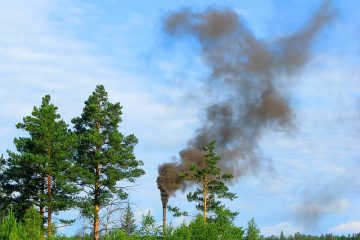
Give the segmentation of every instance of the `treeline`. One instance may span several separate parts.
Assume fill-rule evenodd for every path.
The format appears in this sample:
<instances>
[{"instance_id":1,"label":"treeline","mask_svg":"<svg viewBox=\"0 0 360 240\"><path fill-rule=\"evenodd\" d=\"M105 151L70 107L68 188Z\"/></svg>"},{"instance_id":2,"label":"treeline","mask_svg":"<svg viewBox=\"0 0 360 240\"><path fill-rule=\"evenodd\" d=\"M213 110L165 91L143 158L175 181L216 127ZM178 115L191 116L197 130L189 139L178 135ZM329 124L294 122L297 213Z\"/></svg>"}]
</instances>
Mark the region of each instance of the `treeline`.
<instances>
[{"instance_id":1,"label":"treeline","mask_svg":"<svg viewBox=\"0 0 360 240\"><path fill-rule=\"evenodd\" d=\"M296 233L293 235L285 236L282 231L278 236L265 237L260 235L260 231L256 225L255 220L251 219L245 229L233 225L233 223L225 221L209 221L205 224L200 214L192 221L188 224L184 223L176 228L169 226L164 237L161 232L161 226L157 225L152 215L149 213L142 216L140 226L136 226L135 222L132 222L131 229L126 225L121 224L121 226L108 231L100 236L100 240L158 240L162 239L175 240L360 240L360 234L345 235L339 236L328 234L319 236L307 235ZM27 210L22 221L19 222L15 217L12 211L0 222L0 239L5 240L20 240L29 239L36 240L43 239L42 219L38 211L33 208ZM62 236L58 234L49 238L53 240L90 240L94 239L93 234L80 233L70 237Z\"/></svg>"},{"instance_id":2,"label":"treeline","mask_svg":"<svg viewBox=\"0 0 360 240\"><path fill-rule=\"evenodd\" d=\"M359 240L360 238L360 233L355 234L343 235L339 236L331 234L323 234L319 236L309 235L298 233L293 234L295 235L284 236L282 232L281 232L279 236L261 237L261 239L266 240Z\"/></svg>"}]
</instances>

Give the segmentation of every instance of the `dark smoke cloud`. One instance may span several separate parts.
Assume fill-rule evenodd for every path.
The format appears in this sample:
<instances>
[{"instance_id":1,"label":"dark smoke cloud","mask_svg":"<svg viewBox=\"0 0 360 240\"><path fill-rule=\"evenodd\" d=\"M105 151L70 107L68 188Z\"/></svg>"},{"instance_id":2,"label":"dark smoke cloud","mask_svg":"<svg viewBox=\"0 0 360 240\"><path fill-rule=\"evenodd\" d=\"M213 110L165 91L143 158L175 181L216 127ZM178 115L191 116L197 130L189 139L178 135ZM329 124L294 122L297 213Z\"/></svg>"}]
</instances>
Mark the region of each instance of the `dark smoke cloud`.
<instances>
[{"instance_id":1,"label":"dark smoke cloud","mask_svg":"<svg viewBox=\"0 0 360 240\"><path fill-rule=\"evenodd\" d=\"M169 196L185 185L179 178L179 173L188 170L188 166L192 164L201 165L203 154L200 149L212 139L217 141L217 150L221 157L220 167L225 171L231 171L237 179L249 171L255 171L261 165L261 158L258 152L259 148L258 143L260 138L267 129L286 131L293 127L292 119L294 115L288 100L288 84L287 79L300 70L307 62L311 54L311 46L315 38L334 16L334 13L330 7L329 1L325 1L316 13L308 20L304 26L293 34L265 42L256 38L243 22L236 12L230 9L218 9L210 8L202 12L196 12L188 9L171 13L164 19L163 26L166 33L174 38L186 36L194 37L200 44L203 60L210 69L210 75L207 82L207 89L211 89L208 96L221 96L221 101L214 97L212 104L207 107L205 116L201 127L196 130L194 137L189 140L187 147L180 152L180 161L175 163L167 163L159 167L158 188Z\"/></svg>"}]
</instances>

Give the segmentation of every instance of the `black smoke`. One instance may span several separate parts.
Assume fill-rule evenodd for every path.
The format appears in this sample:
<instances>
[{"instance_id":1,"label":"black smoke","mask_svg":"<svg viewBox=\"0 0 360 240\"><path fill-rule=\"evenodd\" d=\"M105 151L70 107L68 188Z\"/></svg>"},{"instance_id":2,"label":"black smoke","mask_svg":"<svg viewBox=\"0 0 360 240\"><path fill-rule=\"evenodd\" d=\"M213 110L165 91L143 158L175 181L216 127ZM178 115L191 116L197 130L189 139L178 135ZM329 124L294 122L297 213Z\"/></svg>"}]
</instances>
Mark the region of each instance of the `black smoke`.
<instances>
[{"instance_id":1,"label":"black smoke","mask_svg":"<svg viewBox=\"0 0 360 240\"><path fill-rule=\"evenodd\" d=\"M325 28L334 17L334 12L331 8L329 1L324 1L320 7L299 30L289 35L265 41L257 38L246 26L239 15L233 10L226 8L211 8L198 12L188 9L172 12L163 19L163 28L166 34L175 39L190 35L200 43L203 60L210 70L207 86L209 96L221 96L221 100L215 97L207 108L201 127L197 129L185 148L179 152L180 158L178 162L166 163L159 167L159 176L157 182L162 195L162 200L167 202L169 196L179 189L185 186L179 177L180 172L188 171L190 165L194 164L201 166L203 159L202 147L214 139L217 143L217 152L221 155L222 159L219 165L225 171L230 171L237 179L249 171L255 170L262 164L262 159L259 155L259 139L267 130L272 129L286 131L292 128L294 113L288 98L289 79L303 68L310 58L313 43L321 30Z\"/></svg>"}]
</instances>

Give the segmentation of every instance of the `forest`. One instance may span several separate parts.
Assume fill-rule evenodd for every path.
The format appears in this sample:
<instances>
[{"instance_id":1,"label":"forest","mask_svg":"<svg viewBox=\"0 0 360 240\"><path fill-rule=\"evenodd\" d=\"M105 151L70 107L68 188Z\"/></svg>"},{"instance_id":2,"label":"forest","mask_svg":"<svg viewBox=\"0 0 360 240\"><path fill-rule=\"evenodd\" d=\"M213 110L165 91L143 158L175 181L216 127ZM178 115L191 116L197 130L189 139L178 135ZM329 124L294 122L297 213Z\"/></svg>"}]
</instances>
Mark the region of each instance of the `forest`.
<instances>
[{"instance_id":1,"label":"forest","mask_svg":"<svg viewBox=\"0 0 360 240\"><path fill-rule=\"evenodd\" d=\"M194 202L200 214L194 217L191 222L175 226L166 222L167 210L175 216L189 215L176 206L168 205L167 179L161 174L157 180L163 207L163 223L159 225L150 212L142 215L141 219L135 219L128 191L129 183L135 183L136 179L145 174L142 167L145 163L135 158L134 149L139 140L133 135L124 136L119 130L119 125L122 121L122 106L118 103L110 103L104 86L99 85L84 103L83 112L71 120L72 126L65 122L59 114L49 95L45 95L40 106L34 106L31 115L24 117L22 122L16 124L16 128L26 133L14 139L15 151L7 150L7 157L1 157L0 174L0 239L8 240L23 239L155 239L224 239L265 240L330 239L360 239L360 234L344 236L325 235L317 236L305 235L298 233L286 237L281 230L278 236L263 237L253 217L246 226L236 226L233 221L239 213L227 208L223 202L224 198L233 202L237 196L229 191L229 182L233 177L232 173L224 172L218 165L221 158L216 152L216 141L209 141L200 151L202 161L184 166L177 176L177 182L190 182L194 184L193 192L188 192L187 196L188 202ZM86 221L82 230L73 236L66 236L58 229L74 223L76 219L58 219L59 213L76 209Z\"/></svg>"}]
</instances>

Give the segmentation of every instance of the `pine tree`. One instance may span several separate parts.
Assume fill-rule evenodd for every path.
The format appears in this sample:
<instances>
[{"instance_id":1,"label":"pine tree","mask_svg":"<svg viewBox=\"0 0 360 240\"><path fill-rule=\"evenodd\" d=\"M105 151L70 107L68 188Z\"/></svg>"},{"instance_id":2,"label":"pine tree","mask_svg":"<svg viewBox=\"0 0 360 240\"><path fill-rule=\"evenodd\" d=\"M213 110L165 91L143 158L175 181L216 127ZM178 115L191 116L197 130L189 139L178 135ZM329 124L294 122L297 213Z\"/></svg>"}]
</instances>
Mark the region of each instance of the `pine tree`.
<instances>
[{"instance_id":1,"label":"pine tree","mask_svg":"<svg viewBox=\"0 0 360 240\"><path fill-rule=\"evenodd\" d=\"M257 226L253 217L248 223L248 228L247 226L245 240L259 240L260 238L260 231Z\"/></svg>"},{"instance_id":2,"label":"pine tree","mask_svg":"<svg viewBox=\"0 0 360 240\"><path fill-rule=\"evenodd\" d=\"M18 194L12 194L11 202L15 204L19 214L24 213L24 211L34 205L39 206L41 216L45 219L44 214L46 210L47 214L47 233L50 238L52 234L52 213L67 209L74 204L72 196L78 191L69 179L72 175L72 164L71 162L73 141L67 125L61 118L57 111L57 107L50 103L51 97L47 95L42 100L41 107L34 107L31 115L24 118L22 123L18 123L16 127L25 131L30 135L26 137L15 138L14 143L18 152L8 151L9 157L7 163L8 167L4 174L8 180L6 187L9 192Z\"/></svg>"},{"instance_id":3,"label":"pine tree","mask_svg":"<svg viewBox=\"0 0 360 240\"><path fill-rule=\"evenodd\" d=\"M124 136L118 130L121 119L121 107L119 103L112 104L108 100L108 95L103 85L99 85L86 101L81 116L73 119L72 121L75 125L75 134L77 135L78 143L76 157L78 168L78 182L88 196L82 197L80 207L83 215L88 217L92 216L93 220L93 231L94 239L98 240L99 230L99 212L100 208L110 202L113 197L117 195L123 198L127 196L124 188L118 186L118 182L122 180L127 180L133 183L136 178L144 174L144 171L140 167L143 163L134 157L134 148L138 141L134 135Z\"/></svg>"},{"instance_id":4,"label":"pine tree","mask_svg":"<svg viewBox=\"0 0 360 240\"><path fill-rule=\"evenodd\" d=\"M204 147L204 167L199 167L195 165L192 165L189 170L189 173L183 173L182 177L189 180L197 186L196 191L188 193L187 197L188 201L193 202L197 202L196 208L203 212L203 221L206 222L207 218L207 212L214 212L216 209L221 207L221 203L220 199L227 199L232 200L236 198L236 194L229 192L228 188L225 183L233 178L232 174L226 173L222 173L221 169L216 165L221 158L215 153L215 148L216 142L212 140L208 145ZM236 215L238 213L231 213Z\"/></svg>"},{"instance_id":5,"label":"pine tree","mask_svg":"<svg viewBox=\"0 0 360 240\"><path fill-rule=\"evenodd\" d=\"M128 235L129 235L133 234L136 230L136 223L135 225L136 220L135 220L133 212L130 205L130 202L128 201L125 209L122 215L121 222L121 229Z\"/></svg>"},{"instance_id":6,"label":"pine tree","mask_svg":"<svg viewBox=\"0 0 360 240\"><path fill-rule=\"evenodd\" d=\"M280 236L280 240L285 240L286 238L283 232L283 230L281 230Z\"/></svg>"},{"instance_id":7,"label":"pine tree","mask_svg":"<svg viewBox=\"0 0 360 240\"><path fill-rule=\"evenodd\" d=\"M142 217L140 224L140 228L139 231L140 235L146 238L146 236L153 236L155 237L159 235L161 231L160 232L161 227L157 225L155 220L149 209L149 211L148 210L147 214L143 214Z\"/></svg>"}]
</instances>

